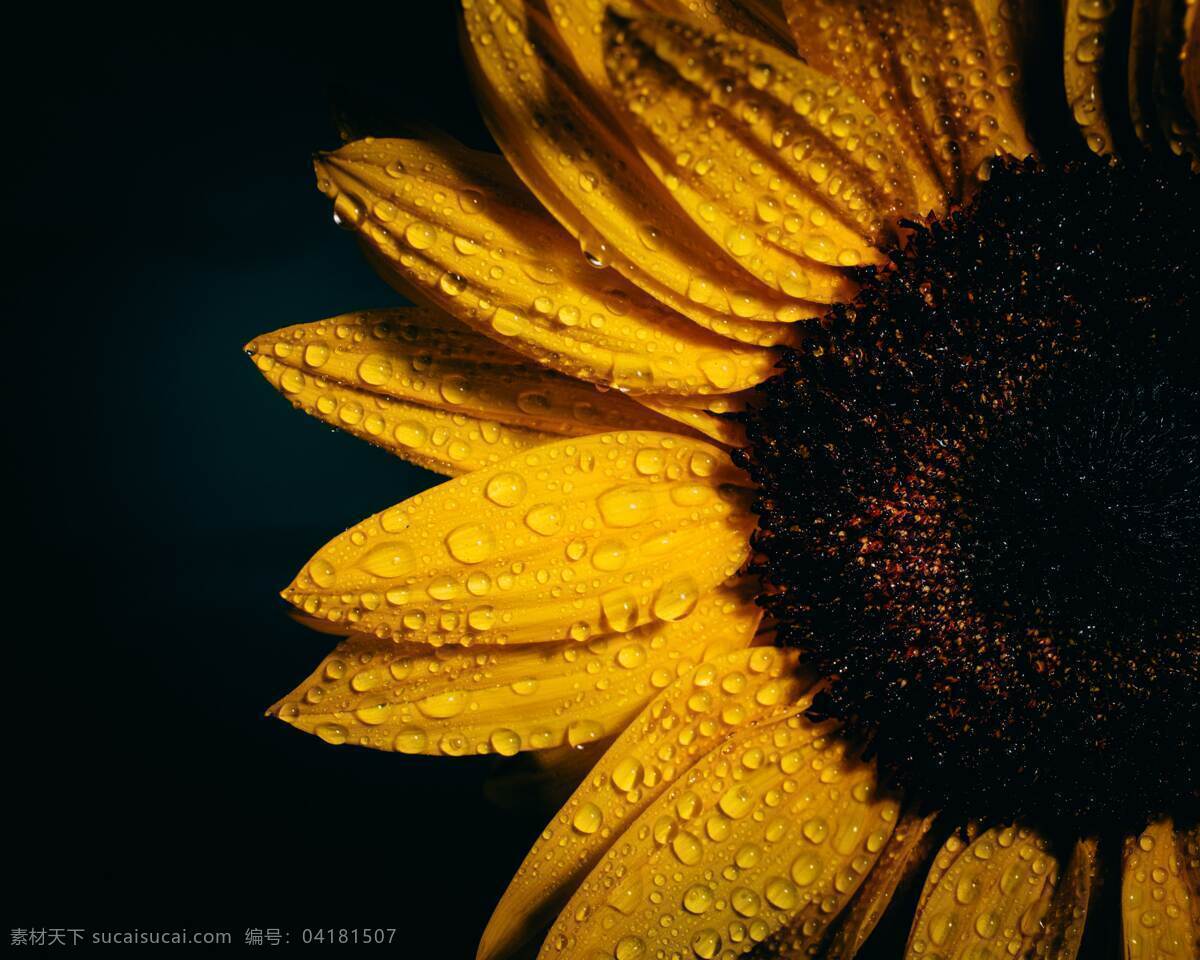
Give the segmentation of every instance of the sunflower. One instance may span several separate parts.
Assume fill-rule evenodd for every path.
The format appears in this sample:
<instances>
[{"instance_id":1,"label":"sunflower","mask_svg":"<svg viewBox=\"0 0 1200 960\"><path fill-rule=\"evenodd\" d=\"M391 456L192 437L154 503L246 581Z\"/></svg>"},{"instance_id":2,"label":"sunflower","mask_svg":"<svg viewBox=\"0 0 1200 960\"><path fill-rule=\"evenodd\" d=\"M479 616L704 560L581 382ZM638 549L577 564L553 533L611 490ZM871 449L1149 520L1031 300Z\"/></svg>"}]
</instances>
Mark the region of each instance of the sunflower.
<instances>
[{"instance_id":1,"label":"sunflower","mask_svg":"<svg viewBox=\"0 0 1200 960\"><path fill-rule=\"evenodd\" d=\"M320 549L282 594L306 621L343 639L313 674L271 711L329 743L447 756L536 752L566 779L581 755L594 764L533 846L483 933L480 958L511 957L541 936L543 958L731 957L744 954L846 958L898 931L908 958L1074 957L1122 937L1127 958L1200 957L1197 719L1200 714L1200 190L1200 16L1191 0L1066 0L1060 5L988 0L747 0L462 0L463 40L484 114L504 157L470 150L444 137L357 140L315 160L319 186L381 274L420 306L350 314L265 334L247 347L260 371L301 410L452 479L358 523Z\"/></svg>"}]
</instances>

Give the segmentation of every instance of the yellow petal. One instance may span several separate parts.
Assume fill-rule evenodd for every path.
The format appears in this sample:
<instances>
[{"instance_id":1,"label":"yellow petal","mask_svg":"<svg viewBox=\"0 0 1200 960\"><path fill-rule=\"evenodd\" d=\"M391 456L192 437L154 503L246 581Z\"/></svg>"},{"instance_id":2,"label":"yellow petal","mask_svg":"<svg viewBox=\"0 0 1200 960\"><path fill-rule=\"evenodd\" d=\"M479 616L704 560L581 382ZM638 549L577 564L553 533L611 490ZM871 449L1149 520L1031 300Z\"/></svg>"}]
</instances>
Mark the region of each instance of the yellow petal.
<instances>
[{"instance_id":1,"label":"yellow petal","mask_svg":"<svg viewBox=\"0 0 1200 960\"><path fill-rule=\"evenodd\" d=\"M745 446L745 433L743 425L727 416L746 410L746 394L732 394L715 397L679 397L641 396L636 398L638 402L651 410L689 427L701 434L728 446Z\"/></svg>"},{"instance_id":2,"label":"yellow petal","mask_svg":"<svg viewBox=\"0 0 1200 960\"><path fill-rule=\"evenodd\" d=\"M1190 157L1193 172L1200 173L1200 140L1195 119L1189 108L1187 91L1183 88L1184 78L1182 66L1188 50L1189 41L1186 30L1185 9L1194 7L1196 0L1159 0L1154 36L1154 66L1152 93L1160 136L1172 153Z\"/></svg>"},{"instance_id":3,"label":"yellow petal","mask_svg":"<svg viewBox=\"0 0 1200 960\"><path fill-rule=\"evenodd\" d=\"M645 5L663 15L692 19L710 30L731 30L773 45L786 52L794 52L794 46L783 11L775 0L650 0Z\"/></svg>"},{"instance_id":4,"label":"yellow petal","mask_svg":"<svg viewBox=\"0 0 1200 960\"><path fill-rule=\"evenodd\" d=\"M933 835L929 832L937 815L920 816L908 812L901 817L857 895L846 911L823 955L828 960L849 960L856 955L873 931L898 890L913 880L929 855Z\"/></svg>"},{"instance_id":5,"label":"yellow petal","mask_svg":"<svg viewBox=\"0 0 1200 960\"><path fill-rule=\"evenodd\" d=\"M1115 5L1098 4L1090 0L1066 0L1064 15L1064 40L1063 55L1065 92L1075 121L1079 126L1089 148L1100 154L1113 153L1114 145L1108 107L1105 103L1102 77L1107 45L1114 29Z\"/></svg>"},{"instance_id":6,"label":"yellow petal","mask_svg":"<svg viewBox=\"0 0 1200 960\"><path fill-rule=\"evenodd\" d=\"M1028 829L1012 826L987 830L954 856L947 869L936 865L926 882L909 937L905 955L909 960L934 954L951 960L970 957L983 948L997 955L1026 956L1039 934L1057 876L1058 864L1042 838Z\"/></svg>"},{"instance_id":7,"label":"yellow petal","mask_svg":"<svg viewBox=\"0 0 1200 960\"><path fill-rule=\"evenodd\" d=\"M787 944L815 945L870 871L893 828L899 808L895 799L876 797L874 768L846 756L846 746L823 725L815 726L802 717L803 702L791 717L742 729L705 756L622 831L560 914L542 949L541 958L637 955L653 956L716 956L725 948L741 953L785 930Z\"/></svg>"},{"instance_id":8,"label":"yellow petal","mask_svg":"<svg viewBox=\"0 0 1200 960\"><path fill-rule=\"evenodd\" d=\"M1097 840L1088 838L1077 841L1070 859L1058 882L1043 922L1044 927L1032 954L1042 960L1074 960L1079 950L1086 922L1097 869Z\"/></svg>"},{"instance_id":9,"label":"yellow petal","mask_svg":"<svg viewBox=\"0 0 1200 960\"><path fill-rule=\"evenodd\" d=\"M1200 5L1191 2L1186 9L1184 24L1185 41L1181 59L1181 75L1184 99L1190 113L1194 125L1200 125Z\"/></svg>"},{"instance_id":10,"label":"yellow petal","mask_svg":"<svg viewBox=\"0 0 1200 960\"><path fill-rule=\"evenodd\" d=\"M590 772L614 738L609 737L576 747L568 745L523 753L494 768L485 781L483 787L485 800L499 808L514 811L526 817L540 813L545 816L558 809Z\"/></svg>"},{"instance_id":11,"label":"yellow petal","mask_svg":"<svg viewBox=\"0 0 1200 960\"><path fill-rule=\"evenodd\" d=\"M402 308L355 313L283 329L258 337L245 347L266 379L299 409L419 465L455 476L491 465L502 459L562 437L601 432L621 427L649 429L671 426L619 392L600 392L590 385L542 369L434 310Z\"/></svg>"},{"instance_id":12,"label":"yellow petal","mask_svg":"<svg viewBox=\"0 0 1200 960\"><path fill-rule=\"evenodd\" d=\"M1193 171L1200 172L1200 138L1194 109L1200 95L1195 86L1195 55L1199 42L1194 4L1165 0L1134 0L1130 26L1128 74L1128 93L1129 109L1135 132L1144 144L1190 157Z\"/></svg>"},{"instance_id":13,"label":"yellow petal","mask_svg":"<svg viewBox=\"0 0 1200 960\"><path fill-rule=\"evenodd\" d=\"M875 21L875 13L862 5L839 0L783 0L783 9L799 54L811 67L838 80L853 90L878 117L901 147L899 158L905 165L913 181L918 199L913 214L940 213L945 209L947 194L955 187L948 175L944 176L932 153L931 147L919 134L915 112L906 96L895 65L885 45L883 31Z\"/></svg>"},{"instance_id":14,"label":"yellow petal","mask_svg":"<svg viewBox=\"0 0 1200 960\"><path fill-rule=\"evenodd\" d=\"M615 274L592 267L569 236L543 212L509 172L497 168L497 158L459 147L404 140L363 140L317 159L318 184L332 199L340 221L357 229L416 295L508 347L568 375L628 391L680 394L730 392L759 382L769 376L774 353L762 348L739 346L672 313ZM704 373L705 366L718 358L735 369L734 385L718 388Z\"/></svg>"},{"instance_id":15,"label":"yellow petal","mask_svg":"<svg viewBox=\"0 0 1200 960\"><path fill-rule=\"evenodd\" d=\"M775 321L820 315L821 309L774 293L728 259L686 218L621 134L618 125L579 73L552 24L519 0L464 0L464 15L486 119L509 160L554 216L574 234L595 262L608 264L659 300L713 331L750 343L781 343L795 336Z\"/></svg>"},{"instance_id":16,"label":"yellow petal","mask_svg":"<svg viewBox=\"0 0 1200 960\"><path fill-rule=\"evenodd\" d=\"M628 432L560 440L431 489L359 523L323 547L284 592L285 598L311 615L346 624L348 629L416 643L538 643L624 632L649 622L681 620L693 612L699 598L738 570L746 558L754 520L748 509L747 480L719 447L663 432Z\"/></svg>"},{"instance_id":17,"label":"yellow petal","mask_svg":"<svg viewBox=\"0 0 1200 960\"><path fill-rule=\"evenodd\" d=\"M457 414L419 404L385 398L358 387L325 378L312 371L287 365L272 355L259 352L253 358L262 375L298 409L422 467L451 477L487 467L499 460L558 439L558 435Z\"/></svg>"},{"instance_id":18,"label":"yellow petal","mask_svg":"<svg viewBox=\"0 0 1200 960\"><path fill-rule=\"evenodd\" d=\"M1158 0L1132 0L1127 78L1127 89L1129 113L1135 132L1140 140L1146 144L1153 143L1156 132L1152 93L1155 53L1155 37Z\"/></svg>"},{"instance_id":19,"label":"yellow petal","mask_svg":"<svg viewBox=\"0 0 1200 960\"><path fill-rule=\"evenodd\" d=\"M792 714L808 702L800 698L811 683L799 671L796 653L760 647L728 654L683 674L631 723L534 844L494 912L479 947L478 960L497 960L510 955L551 921L618 834L677 782L688 782L691 765L736 732L753 723ZM681 793L676 801L677 813L683 802ZM704 820L695 818L694 829L702 826Z\"/></svg>"},{"instance_id":20,"label":"yellow petal","mask_svg":"<svg viewBox=\"0 0 1200 960\"><path fill-rule=\"evenodd\" d=\"M853 298L857 286L841 268L883 262L878 244L896 239L890 223L916 206L911 179L898 160L900 149L853 93L778 49L737 34L709 34L688 23L648 15L625 21L614 16L606 22L609 75L648 166L668 187L695 224L760 280L788 295L829 303Z\"/></svg>"},{"instance_id":21,"label":"yellow petal","mask_svg":"<svg viewBox=\"0 0 1200 960\"><path fill-rule=\"evenodd\" d=\"M928 898L937 888L938 883L944 875L962 855L972 841L978 836L979 830L976 822L969 822L965 827L954 830L945 840L929 866L918 904L918 909L923 907Z\"/></svg>"},{"instance_id":22,"label":"yellow petal","mask_svg":"<svg viewBox=\"0 0 1200 960\"><path fill-rule=\"evenodd\" d=\"M632 16L650 11L669 17L688 20L713 31L732 30L791 52L793 45L782 11L769 0L635 0L555 0L551 19L559 37L570 52L576 65L596 96L603 96L608 83L604 62L602 35L606 14L611 10L623 16Z\"/></svg>"},{"instance_id":23,"label":"yellow petal","mask_svg":"<svg viewBox=\"0 0 1200 960\"><path fill-rule=\"evenodd\" d=\"M624 635L600 637L583 644L572 641L475 648L396 643L361 634L348 637L298 688L270 709L275 715L302 730L332 740L403 753L460 756L495 752L503 755L590 743L620 731L658 691L696 664L750 644L760 615L746 587L729 587L707 593L692 615L681 621L649 624Z\"/></svg>"},{"instance_id":24,"label":"yellow petal","mask_svg":"<svg viewBox=\"0 0 1200 960\"><path fill-rule=\"evenodd\" d=\"M1121 890L1125 960L1150 960L1165 957L1193 960L1200 956L1200 892L1193 887L1197 869L1194 863L1185 864L1184 855L1196 856L1195 848L1188 852L1186 843L1178 845L1172 822L1169 818L1148 826L1139 836L1125 840Z\"/></svg>"},{"instance_id":25,"label":"yellow petal","mask_svg":"<svg viewBox=\"0 0 1200 960\"><path fill-rule=\"evenodd\" d=\"M998 14L999 4L964 0L942 3L914 0L865 5L849 0L790 0L785 4L800 53L815 66L839 77L825 63L840 59L852 70L847 79L873 109L881 99L915 126L944 187L953 198L968 194L977 177L987 177L989 159L998 154L1027 155L1032 151L1014 95L1020 76L1014 44L996 41L1007 28Z\"/></svg>"}]
</instances>

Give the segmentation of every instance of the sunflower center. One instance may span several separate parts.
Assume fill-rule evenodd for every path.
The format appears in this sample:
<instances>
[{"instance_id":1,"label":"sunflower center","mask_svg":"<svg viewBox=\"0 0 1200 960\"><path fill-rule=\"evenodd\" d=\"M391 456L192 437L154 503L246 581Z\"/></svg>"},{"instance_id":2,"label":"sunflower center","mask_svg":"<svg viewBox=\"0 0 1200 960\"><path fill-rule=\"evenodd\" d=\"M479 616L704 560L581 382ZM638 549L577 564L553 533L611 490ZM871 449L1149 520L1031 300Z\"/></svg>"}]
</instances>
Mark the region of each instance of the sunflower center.
<instances>
[{"instance_id":1,"label":"sunflower center","mask_svg":"<svg viewBox=\"0 0 1200 960\"><path fill-rule=\"evenodd\" d=\"M999 165L971 204L938 220L915 225L887 268L865 275L858 299L833 309L801 348L790 351L746 418L748 444L739 457L761 487L758 570L781 643L802 647L830 682L815 708L868 740L883 769L937 803L977 816L1068 816L1097 825L1133 822L1196 802L1200 774L1195 748L1200 718L1200 373L1200 190L1195 179L1171 166L1119 166L1091 159L1045 166L1029 161Z\"/></svg>"}]
</instances>

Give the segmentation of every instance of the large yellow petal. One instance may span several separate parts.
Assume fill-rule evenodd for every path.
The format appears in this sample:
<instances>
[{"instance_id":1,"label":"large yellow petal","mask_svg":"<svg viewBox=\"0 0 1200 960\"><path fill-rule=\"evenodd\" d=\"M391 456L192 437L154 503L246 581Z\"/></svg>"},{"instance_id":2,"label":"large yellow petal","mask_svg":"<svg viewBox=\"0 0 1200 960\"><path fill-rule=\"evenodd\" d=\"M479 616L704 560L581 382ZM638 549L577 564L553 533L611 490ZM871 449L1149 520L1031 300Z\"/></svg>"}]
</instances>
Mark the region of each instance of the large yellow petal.
<instances>
[{"instance_id":1,"label":"large yellow petal","mask_svg":"<svg viewBox=\"0 0 1200 960\"><path fill-rule=\"evenodd\" d=\"M272 713L298 728L328 740L408 753L460 756L497 752L508 756L521 751L583 745L620 731L656 693L698 663L750 644L760 615L746 586L732 586L707 593L692 615L681 621L652 623L623 635L598 637L583 644L573 641L472 648L396 643L366 635L349 636L298 688L270 709Z\"/></svg>"},{"instance_id":2,"label":"large yellow petal","mask_svg":"<svg viewBox=\"0 0 1200 960\"><path fill-rule=\"evenodd\" d=\"M1105 102L1102 79L1108 44L1115 27L1116 5L1097 3L1092 0L1065 0L1063 55L1065 93L1075 121L1079 126L1090 149L1099 154L1113 153L1114 147L1113 134L1110 121L1110 107Z\"/></svg>"},{"instance_id":3,"label":"large yellow petal","mask_svg":"<svg viewBox=\"0 0 1200 960\"><path fill-rule=\"evenodd\" d=\"M951 960L975 956L983 949L998 955L1026 956L1040 934L1057 877L1058 863L1041 837L1026 828L1012 826L987 830L953 856L947 868L936 864L926 882L909 937L905 955L910 960L935 955Z\"/></svg>"},{"instance_id":4,"label":"large yellow petal","mask_svg":"<svg viewBox=\"0 0 1200 960\"><path fill-rule=\"evenodd\" d=\"M496 157L445 144L367 139L316 159L319 187L331 197L340 221L355 228L413 293L495 340L564 374L631 392L680 394L728 392L758 383L769 376L775 354L767 349L737 345L674 314L617 275L591 267L571 238L545 213ZM715 366L723 383L732 370L732 384L719 388L706 371Z\"/></svg>"},{"instance_id":5,"label":"large yellow petal","mask_svg":"<svg viewBox=\"0 0 1200 960\"><path fill-rule=\"evenodd\" d=\"M671 429L673 425L617 391L599 391L593 386L538 367L439 312L420 308L397 308L356 313L289 327L256 338L245 347L266 379L301 410L417 464L454 476L485 467L527 449L558 439L621 428Z\"/></svg>"},{"instance_id":6,"label":"large yellow petal","mask_svg":"<svg viewBox=\"0 0 1200 960\"><path fill-rule=\"evenodd\" d=\"M648 166L668 187L695 224L759 279L789 295L828 303L852 298L857 286L839 267L881 263L879 244L896 239L891 223L917 206L910 176L897 160L899 148L854 93L774 47L737 34L711 34L685 22L647 15L625 21L614 16L606 22L609 75Z\"/></svg>"},{"instance_id":7,"label":"large yellow petal","mask_svg":"<svg viewBox=\"0 0 1200 960\"><path fill-rule=\"evenodd\" d=\"M346 625L350 629L416 643L540 643L626 631L650 622L680 620L692 613L700 597L737 571L746 558L754 519L748 508L748 481L719 447L671 434L629 431L557 441L431 489L359 523L324 546L284 592L285 598L311 615Z\"/></svg>"},{"instance_id":8,"label":"large yellow petal","mask_svg":"<svg viewBox=\"0 0 1200 960\"><path fill-rule=\"evenodd\" d=\"M901 816L874 866L846 911L823 954L826 960L850 960L856 955L873 931L899 889L905 886L915 878L928 856L934 835L929 832L938 814L923 816L910 812Z\"/></svg>"},{"instance_id":9,"label":"large yellow petal","mask_svg":"<svg viewBox=\"0 0 1200 960\"><path fill-rule=\"evenodd\" d=\"M712 330L749 343L779 343L795 336L777 322L821 315L821 308L779 295L744 271L690 222L644 164L594 90L590 90L553 25L520 0L463 0L464 15L486 119L514 168L560 222L574 234L595 262L610 265L657 299Z\"/></svg>"},{"instance_id":10,"label":"large yellow petal","mask_svg":"<svg viewBox=\"0 0 1200 960\"><path fill-rule=\"evenodd\" d=\"M869 873L892 830L899 810L896 800L877 796L873 767L848 757L846 746L823 725L815 726L802 718L803 701L790 717L740 730L702 758L617 837L560 914L543 947L542 958L608 956L716 956L724 950L741 955L785 930L789 941L815 945Z\"/></svg>"},{"instance_id":11,"label":"large yellow petal","mask_svg":"<svg viewBox=\"0 0 1200 960\"><path fill-rule=\"evenodd\" d=\"M683 674L633 721L536 841L493 914L478 949L479 960L497 960L512 953L549 924L586 875L612 845L614 838L676 782L690 782L690 766L735 732L753 723L791 714L808 702L800 699L811 682L799 672L797 654L764 647L729 654ZM682 849L692 835L671 830L669 837Z\"/></svg>"},{"instance_id":12,"label":"large yellow petal","mask_svg":"<svg viewBox=\"0 0 1200 960\"><path fill-rule=\"evenodd\" d=\"M987 160L998 154L1026 155L1033 151L1025 132L1015 93L1020 76L1016 47L1006 37L1009 27L999 15L1001 4L963 0L903 0L863 3L850 0L785 0L785 8L801 55L819 69L839 77L844 76L877 113L890 112L899 127L914 126L943 187L951 197L962 197L988 171ZM933 202L927 186L921 202ZM831 69L838 63L847 68L844 74Z\"/></svg>"},{"instance_id":13,"label":"large yellow petal","mask_svg":"<svg viewBox=\"0 0 1200 960\"><path fill-rule=\"evenodd\" d=\"M1170 818L1149 825L1138 837L1130 837L1125 842L1121 891L1125 960L1157 960L1164 957L1181 960L1196 960L1200 955L1200 891L1194 888L1197 867L1193 863L1185 866L1186 842L1181 850Z\"/></svg>"}]
</instances>

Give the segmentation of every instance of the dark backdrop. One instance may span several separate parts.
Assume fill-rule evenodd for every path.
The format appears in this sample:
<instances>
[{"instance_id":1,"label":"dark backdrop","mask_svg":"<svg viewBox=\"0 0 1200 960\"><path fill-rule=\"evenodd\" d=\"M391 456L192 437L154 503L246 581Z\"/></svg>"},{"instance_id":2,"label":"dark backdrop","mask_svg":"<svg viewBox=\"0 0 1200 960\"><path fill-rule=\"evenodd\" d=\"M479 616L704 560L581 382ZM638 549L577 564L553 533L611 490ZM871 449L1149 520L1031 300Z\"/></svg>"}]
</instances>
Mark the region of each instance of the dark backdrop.
<instances>
[{"instance_id":1,"label":"dark backdrop","mask_svg":"<svg viewBox=\"0 0 1200 960\"><path fill-rule=\"evenodd\" d=\"M433 483L437 478L295 412L259 375L239 349L252 336L281 326L401 301L373 275L313 184L310 154L339 143L331 117L333 102L441 126L475 147L491 143L473 105L458 50L450 2L402 5L403 19L333 8L260 25L216 15L197 25L76 19L64 9L10 32L5 44L7 234L4 349L8 421L7 645L6 796L4 859L13 887L2 908L10 928L156 929L175 926L231 930L237 942L246 927L401 927L407 940L392 955L468 957L495 900L541 824L540 811L515 815L488 804L481 792L491 761L414 758L329 746L263 716L263 709L305 677L332 642L287 620L277 592L317 546L352 522Z\"/></svg>"}]
</instances>

